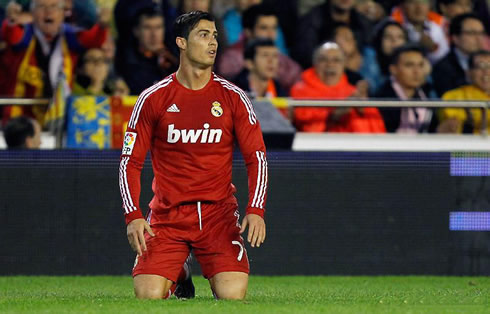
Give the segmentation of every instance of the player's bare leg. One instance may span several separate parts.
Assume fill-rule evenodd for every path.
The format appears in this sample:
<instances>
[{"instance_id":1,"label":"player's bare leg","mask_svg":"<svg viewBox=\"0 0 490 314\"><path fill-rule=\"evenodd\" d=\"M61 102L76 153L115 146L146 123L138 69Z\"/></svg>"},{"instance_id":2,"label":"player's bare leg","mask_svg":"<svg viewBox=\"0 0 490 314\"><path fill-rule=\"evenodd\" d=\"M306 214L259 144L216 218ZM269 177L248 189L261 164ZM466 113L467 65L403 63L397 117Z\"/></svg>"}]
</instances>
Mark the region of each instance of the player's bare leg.
<instances>
[{"instance_id":1,"label":"player's bare leg","mask_svg":"<svg viewBox=\"0 0 490 314\"><path fill-rule=\"evenodd\" d=\"M158 275L142 274L134 277L133 281L134 285L134 289L136 297L140 299L162 299L167 297L169 289L170 289L173 283L172 281Z\"/></svg>"},{"instance_id":2,"label":"player's bare leg","mask_svg":"<svg viewBox=\"0 0 490 314\"><path fill-rule=\"evenodd\" d=\"M211 288L215 295L219 299L224 299L241 300L245 298L247 290L248 284L248 274L241 272L221 272L209 279L210 284Z\"/></svg>"}]
</instances>

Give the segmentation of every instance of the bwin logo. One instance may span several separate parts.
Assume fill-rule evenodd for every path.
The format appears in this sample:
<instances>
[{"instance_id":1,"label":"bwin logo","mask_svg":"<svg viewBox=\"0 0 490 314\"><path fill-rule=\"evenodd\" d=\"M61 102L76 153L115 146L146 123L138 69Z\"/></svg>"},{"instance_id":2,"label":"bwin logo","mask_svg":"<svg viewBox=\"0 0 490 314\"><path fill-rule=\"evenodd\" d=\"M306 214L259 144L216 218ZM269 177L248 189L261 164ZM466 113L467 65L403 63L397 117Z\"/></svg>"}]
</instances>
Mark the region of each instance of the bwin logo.
<instances>
[{"instance_id":1,"label":"bwin logo","mask_svg":"<svg viewBox=\"0 0 490 314\"><path fill-rule=\"evenodd\" d=\"M219 143L221 139L222 133L222 129L209 129L210 125L207 123L203 124L204 129L188 129L179 130L174 128L174 124L170 124L168 127L168 135L167 139L168 143L177 143L181 139L183 143Z\"/></svg>"}]
</instances>

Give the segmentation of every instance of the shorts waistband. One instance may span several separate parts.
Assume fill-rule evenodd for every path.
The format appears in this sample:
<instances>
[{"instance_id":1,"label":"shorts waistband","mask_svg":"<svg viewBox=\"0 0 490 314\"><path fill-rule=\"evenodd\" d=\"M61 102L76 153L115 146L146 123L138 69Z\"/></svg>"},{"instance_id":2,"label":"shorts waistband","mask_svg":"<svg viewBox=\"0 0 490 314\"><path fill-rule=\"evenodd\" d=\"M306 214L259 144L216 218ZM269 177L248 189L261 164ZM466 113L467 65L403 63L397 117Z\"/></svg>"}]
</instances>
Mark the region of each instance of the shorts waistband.
<instances>
[{"instance_id":1,"label":"shorts waistband","mask_svg":"<svg viewBox=\"0 0 490 314\"><path fill-rule=\"evenodd\" d=\"M192 201L180 203L177 207L180 206L193 205L197 205L198 202L202 204L217 204L221 202L219 201L206 201L198 200L196 201Z\"/></svg>"}]
</instances>

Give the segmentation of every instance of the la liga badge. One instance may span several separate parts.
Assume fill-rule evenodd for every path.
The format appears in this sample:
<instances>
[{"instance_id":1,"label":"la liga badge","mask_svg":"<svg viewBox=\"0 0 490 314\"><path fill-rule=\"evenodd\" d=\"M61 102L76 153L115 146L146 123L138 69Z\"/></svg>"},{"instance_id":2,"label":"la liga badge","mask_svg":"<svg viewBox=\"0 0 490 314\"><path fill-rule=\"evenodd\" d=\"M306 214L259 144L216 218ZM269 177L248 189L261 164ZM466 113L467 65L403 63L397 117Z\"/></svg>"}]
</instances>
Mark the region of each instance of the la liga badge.
<instances>
[{"instance_id":1,"label":"la liga badge","mask_svg":"<svg viewBox=\"0 0 490 314\"><path fill-rule=\"evenodd\" d=\"M131 155L133 150L137 134L138 133L130 132L126 132L124 138L123 145L122 154L127 155Z\"/></svg>"}]
</instances>

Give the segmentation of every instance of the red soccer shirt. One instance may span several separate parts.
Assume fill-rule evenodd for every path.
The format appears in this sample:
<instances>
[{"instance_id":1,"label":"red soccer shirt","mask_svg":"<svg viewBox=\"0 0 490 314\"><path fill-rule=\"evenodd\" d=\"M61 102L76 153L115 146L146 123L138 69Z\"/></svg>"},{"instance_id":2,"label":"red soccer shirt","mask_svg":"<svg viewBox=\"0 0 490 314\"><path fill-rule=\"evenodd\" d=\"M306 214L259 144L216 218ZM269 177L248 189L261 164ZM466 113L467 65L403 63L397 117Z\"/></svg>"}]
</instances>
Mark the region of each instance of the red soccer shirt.
<instances>
[{"instance_id":1,"label":"red soccer shirt","mask_svg":"<svg viewBox=\"0 0 490 314\"><path fill-rule=\"evenodd\" d=\"M236 191L232 183L232 158L234 142L236 140L244 157L248 175L249 199L246 212L264 216L265 203L267 191L267 164L264 144L259 122L256 117L251 102L242 90L213 73L210 80L205 87L199 90L191 90L178 83L175 73L142 92L135 105L125 136L119 171L119 183L127 224L136 218L144 218L139 206L140 186L140 175L147 152L150 148L154 173L153 190L155 194L150 206L154 213L188 202L227 200Z\"/></svg>"}]
</instances>

